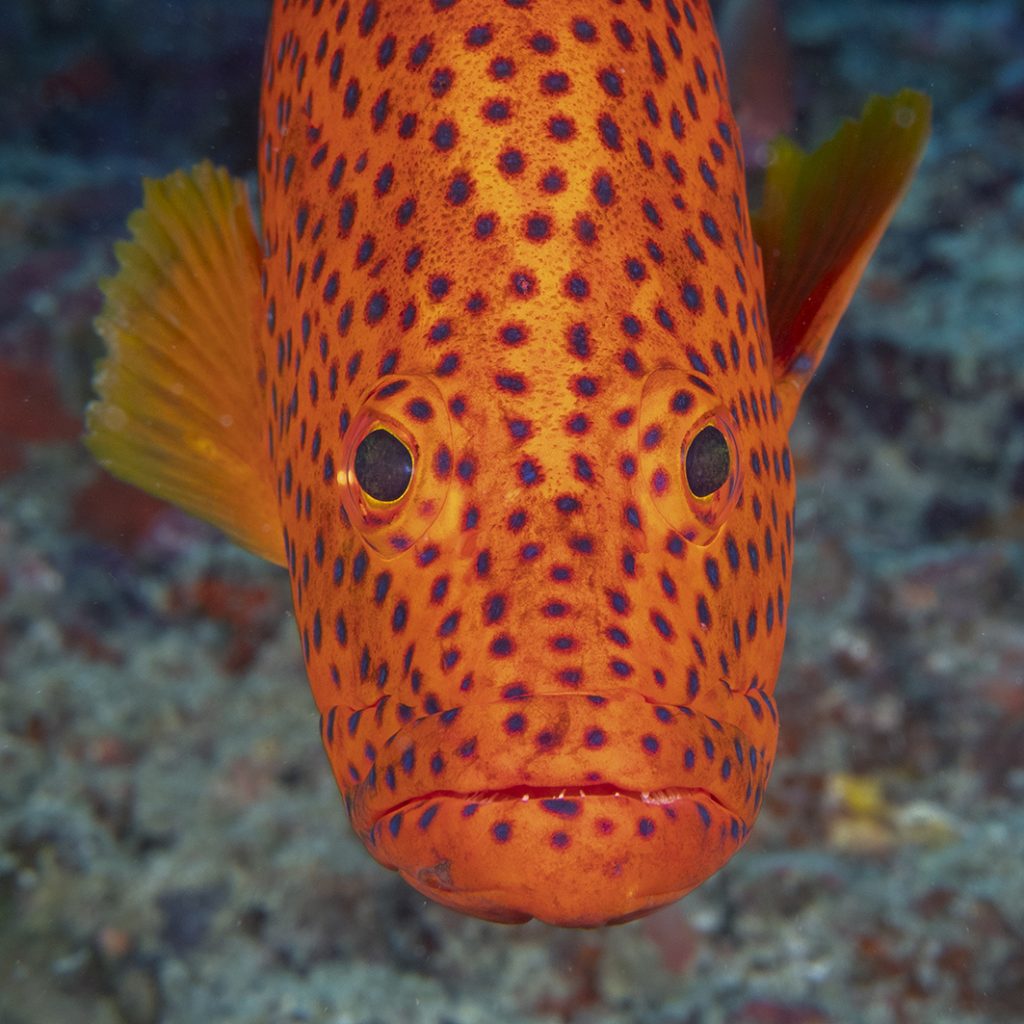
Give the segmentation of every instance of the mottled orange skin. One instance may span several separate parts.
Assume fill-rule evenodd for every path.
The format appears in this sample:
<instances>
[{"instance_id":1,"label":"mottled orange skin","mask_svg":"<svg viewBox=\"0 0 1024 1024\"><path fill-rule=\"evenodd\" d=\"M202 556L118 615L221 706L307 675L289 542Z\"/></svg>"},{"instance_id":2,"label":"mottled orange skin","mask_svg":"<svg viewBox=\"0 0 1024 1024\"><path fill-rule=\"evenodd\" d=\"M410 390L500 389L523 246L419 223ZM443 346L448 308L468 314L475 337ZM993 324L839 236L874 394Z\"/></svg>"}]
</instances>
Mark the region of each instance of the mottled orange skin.
<instances>
[{"instance_id":1,"label":"mottled orange skin","mask_svg":"<svg viewBox=\"0 0 1024 1024\"><path fill-rule=\"evenodd\" d=\"M708 3L525 3L275 3L263 83L260 159L269 429L297 617L326 749L355 828L374 857L439 902L490 920L592 925L640 916L692 890L733 856L754 825L774 756L778 726L772 695L783 647L794 492L784 416L776 400L758 254L750 233L742 160ZM360 439L383 423L416 454L411 490L392 508L363 497L351 466ZM730 481L706 501L690 494L680 460L689 438L711 421L735 444ZM493 231L480 238L479 217L493 217Z\"/></svg>"}]
</instances>

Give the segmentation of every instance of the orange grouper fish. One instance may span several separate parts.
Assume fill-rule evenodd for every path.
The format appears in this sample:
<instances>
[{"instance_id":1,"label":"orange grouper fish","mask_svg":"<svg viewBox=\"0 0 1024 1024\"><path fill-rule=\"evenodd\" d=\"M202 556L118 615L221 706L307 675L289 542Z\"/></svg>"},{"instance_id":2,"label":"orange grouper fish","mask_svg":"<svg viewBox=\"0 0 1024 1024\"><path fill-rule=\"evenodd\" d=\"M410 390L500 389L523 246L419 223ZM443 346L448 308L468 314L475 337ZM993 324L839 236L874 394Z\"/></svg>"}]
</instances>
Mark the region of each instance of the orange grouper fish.
<instances>
[{"instance_id":1,"label":"orange grouper fish","mask_svg":"<svg viewBox=\"0 0 1024 1024\"><path fill-rule=\"evenodd\" d=\"M327 753L354 828L374 857L432 899L487 920L589 926L635 918L684 895L720 868L749 836L771 771L779 726L773 692L783 647L793 550L794 474L786 437L801 395L915 167L928 131L928 100L913 91L874 101L814 155L778 145L758 217L748 215L743 162L707 0L614 3L494 0L275 0L266 49L259 144L260 228L254 229L244 185L207 164L148 183L97 326L109 349L98 370L86 441L105 467L219 526L250 550L289 569L301 642Z\"/></svg>"}]
</instances>

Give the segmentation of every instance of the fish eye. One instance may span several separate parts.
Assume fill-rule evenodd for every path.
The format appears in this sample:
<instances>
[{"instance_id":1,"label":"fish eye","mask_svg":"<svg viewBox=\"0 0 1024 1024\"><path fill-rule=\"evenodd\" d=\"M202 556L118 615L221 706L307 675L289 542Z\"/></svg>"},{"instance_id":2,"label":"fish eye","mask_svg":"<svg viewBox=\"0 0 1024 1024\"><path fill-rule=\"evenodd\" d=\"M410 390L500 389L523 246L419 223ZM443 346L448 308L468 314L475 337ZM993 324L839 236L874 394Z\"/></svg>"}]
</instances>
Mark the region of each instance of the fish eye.
<instances>
[{"instance_id":1,"label":"fish eye","mask_svg":"<svg viewBox=\"0 0 1024 1024\"><path fill-rule=\"evenodd\" d=\"M731 461L729 445L721 430L713 425L708 425L697 433L686 451L684 460L686 480L692 494L699 498L704 498L716 493L728 480L730 475Z\"/></svg>"},{"instance_id":2,"label":"fish eye","mask_svg":"<svg viewBox=\"0 0 1024 1024\"><path fill-rule=\"evenodd\" d=\"M359 444L355 452L354 471L357 482L364 493L377 502L390 503L398 501L408 490L413 471L413 456L408 447L389 430L377 428L368 433Z\"/></svg>"},{"instance_id":3,"label":"fish eye","mask_svg":"<svg viewBox=\"0 0 1024 1024\"><path fill-rule=\"evenodd\" d=\"M636 423L638 449L637 474L664 522L686 542L698 546L709 545L740 499L743 482L743 469L730 408L711 390L704 390L704 381L675 368L668 367L652 371L645 379L642 399Z\"/></svg>"}]
</instances>

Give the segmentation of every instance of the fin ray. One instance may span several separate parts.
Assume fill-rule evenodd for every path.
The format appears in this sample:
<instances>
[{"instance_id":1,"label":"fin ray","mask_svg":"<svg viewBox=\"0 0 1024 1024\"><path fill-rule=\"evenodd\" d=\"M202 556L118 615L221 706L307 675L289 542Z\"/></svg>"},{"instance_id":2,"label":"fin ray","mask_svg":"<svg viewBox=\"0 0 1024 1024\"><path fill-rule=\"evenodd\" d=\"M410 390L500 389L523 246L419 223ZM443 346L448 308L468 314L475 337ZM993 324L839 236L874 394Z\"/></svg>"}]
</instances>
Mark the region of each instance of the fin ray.
<instances>
[{"instance_id":1,"label":"fin ray","mask_svg":"<svg viewBox=\"0 0 1024 1024\"><path fill-rule=\"evenodd\" d=\"M246 548L280 565L285 562L267 447L256 317L259 313L259 250L244 183L206 162L144 184L144 204L127 220L132 239L117 243L118 273L100 284L106 300L95 327L107 345L107 356L99 362L94 384L99 397L86 410L86 444L111 473L218 526Z\"/></svg>"},{"instance_id":2,"label":"fin ray","mask_svg":"<svg viewBox=\"0 0 1024 1024\"><path fill-rule=\"evenodd\" d=\"M755 238L762 251L768 319L780 396L792 416L805 386L823 356L839 318L846 309L862 273L911 180L926 143L930 124L930 102L925 95L908 88L890 97L871 97L858 121L849 120L818 149L808 154L786 138L772 144L772 159L767 171L762 208L751 216Z\"/></svg>"}]
</instances>

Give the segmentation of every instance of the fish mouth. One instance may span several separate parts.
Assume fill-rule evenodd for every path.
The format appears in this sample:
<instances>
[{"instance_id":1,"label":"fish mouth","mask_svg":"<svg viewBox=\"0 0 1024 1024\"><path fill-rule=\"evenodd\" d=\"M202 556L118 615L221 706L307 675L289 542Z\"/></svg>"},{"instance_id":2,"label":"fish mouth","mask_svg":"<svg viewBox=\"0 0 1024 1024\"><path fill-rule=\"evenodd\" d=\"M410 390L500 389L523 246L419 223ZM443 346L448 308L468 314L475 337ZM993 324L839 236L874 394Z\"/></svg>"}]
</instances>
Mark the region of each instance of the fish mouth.
<instances>
[{"instance_id":1,"label":"fish mouth","mask_svg":"<svg viewBox=\"0 0 1024 1024\"><path fill-rule=\"evenodd\" d=\"M664 807L683 799L705 801L745 823L755 816L775 747L776 723L774 706L767 697L764 707L748 695L726 690L722 699L707 708L657 703L643 695L625 691L607 696L580 694L533 694L517 701L473 703L400 723L391 731L380 715L361 717L354 730L350 725L329 751L357 830L365 836L386 817L433 799L457 799L472 803L528 803L534 800L615 798ZM371 770L353 785L350 768L368 744L377 749ZM376 738L383 729L391 733L381 745Z\"/></svg>"},{"instance_id":2,"label":"fish mouth","mask_svg":"<svg viewBox=\"0 0 1024 1024\"><path fill-rule=\"evenodd\" d=\"M689 706L657 704L636 693L603 697L538 693L518 701L474 704L404 723L379 746L371 769L354 786L348 779L353 754L363 751L371 734L345 728L346 746L330 752L355 828L372 855L426 895L452 908L493 921L518 922L535 917L553 924L586 927L629 920L678 899L719 869L745 841L757 814L774 753L774 717L742 698L703 712ZM382 716L371 725L387 728Z\"/></svg>"},{"instance_id":3,"label":"fish mouth","mask_svg":"<svg viewBox=\"0 0 1024 1024\"><path fill-rule=\"evenodd\" d=\"M373 826L393 814L404 814L409 808L416 808L435 800L450 799L462 801L468 806L478 806L484 804L528 804L532 801L572 801L600 797L608 797L625 800L653 807L667 807L675 805L684 800L701 800L715 805L726 813L742 819L743 811L730 806L711 790L701 787L669 787L651 791L635 790L609 783L587 785L549 786L521 785L467 792L436 790L413 796L386 808L374 817Z\"/></svg>"}]
</instances>

